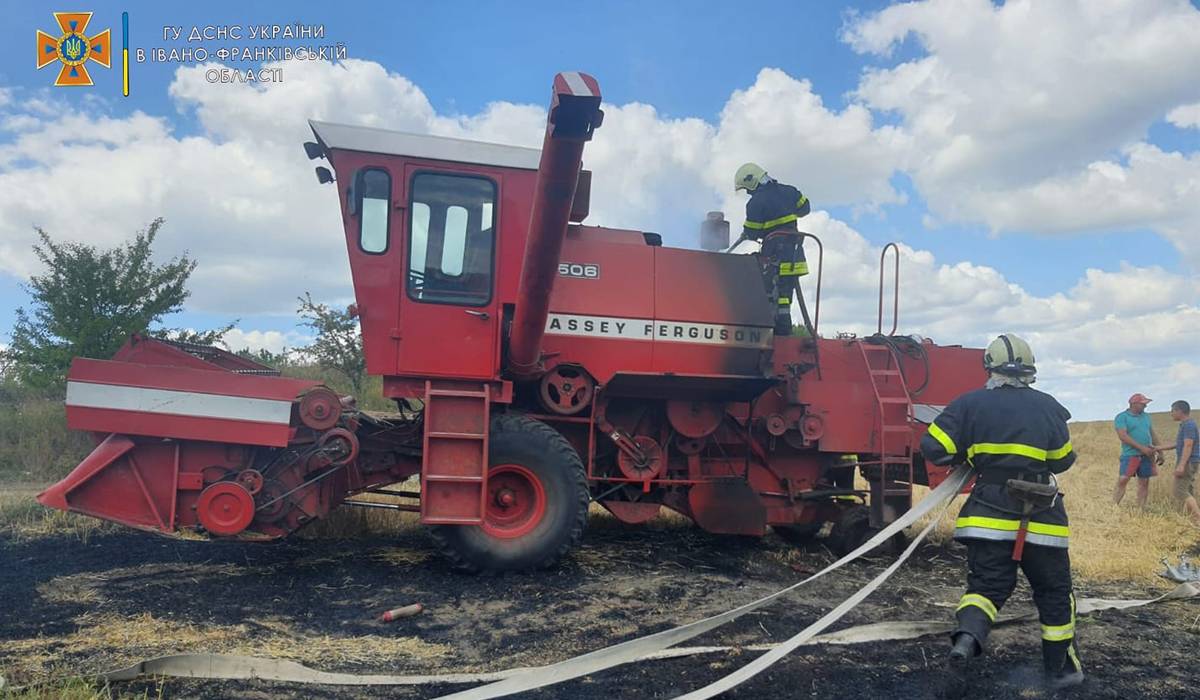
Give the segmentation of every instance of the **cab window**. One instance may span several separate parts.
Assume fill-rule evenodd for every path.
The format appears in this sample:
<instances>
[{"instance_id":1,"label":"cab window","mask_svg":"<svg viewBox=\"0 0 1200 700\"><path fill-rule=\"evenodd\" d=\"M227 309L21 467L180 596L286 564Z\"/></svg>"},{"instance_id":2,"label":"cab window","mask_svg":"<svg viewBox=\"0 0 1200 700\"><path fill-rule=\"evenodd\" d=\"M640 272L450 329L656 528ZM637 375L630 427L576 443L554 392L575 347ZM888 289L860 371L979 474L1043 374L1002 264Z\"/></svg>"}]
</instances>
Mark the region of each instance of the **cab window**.
<instances>
[{"instance_id":1,"label":"cab window","mask_svg":"<svg viewBox=\"0 0 1200 700\"><path fill-rule=\"evenodd\" d=\"M371 169L360 172L360 189L361 193L359 245L364 252L375 254L386 252L388 245L388 232L391 184L389 175L385 170Z\"/></svg>"},{"instance_id":2,"label":"cab window","mask_svg":"<svg viewBox=\"0 0 1200 700\"><path fill-rule=\"evenodd\" d=\"M478 306L486 305L491 299L494 246L494 216L496 188L493 182L484 178L419 172L413 179L411 189L407 291L411 298L423 302Z\"/></svg>"}]
</instances>

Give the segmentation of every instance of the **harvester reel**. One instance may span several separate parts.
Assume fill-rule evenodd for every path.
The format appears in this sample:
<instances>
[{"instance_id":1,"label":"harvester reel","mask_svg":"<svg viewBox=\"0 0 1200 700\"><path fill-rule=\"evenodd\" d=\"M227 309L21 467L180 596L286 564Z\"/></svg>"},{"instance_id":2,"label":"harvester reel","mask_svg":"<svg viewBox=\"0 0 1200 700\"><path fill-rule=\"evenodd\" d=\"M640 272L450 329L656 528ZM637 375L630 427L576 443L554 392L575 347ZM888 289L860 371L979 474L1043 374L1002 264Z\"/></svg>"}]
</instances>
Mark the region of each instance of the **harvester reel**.
<instances>
[{"instance_id":1,"label":"harvester reel","mask_svg":"<svg viewBox=\"0 0 1200 700\"><path fill-rule=\"evenodd\" d=\"M236 482L222 481L209 486L200 495L196 507L198 519L208 532L216 535L227 536L234 535L244 530L254 518L255 512L254 499L244 486Z\"/></svg>"},{"instance_id":2,"label":"harvester reel","mask_svg":"<svg viewBox=\"0 0 1200 700\"><path fill-rule=\"evenodd\" d=\"M341 415L341 402L336 393L325 387L315 387L304 394L300 399L298 409L298 415L303 424L314 430L321 431L329 429L336 425Z\"/></svg>"},{"instance_id":3,"label":"harvester reel","mask_svg":"<svg viewBox=\"0 0 1200 700\"><path fill-rule=\"evenodd\" d=\"M595 381L583 368L573 365L558 365L540 379L539 398L546 409L558 415L575 415L586 409L590 405L595 392Z\"/></svg>"}]
</instances>

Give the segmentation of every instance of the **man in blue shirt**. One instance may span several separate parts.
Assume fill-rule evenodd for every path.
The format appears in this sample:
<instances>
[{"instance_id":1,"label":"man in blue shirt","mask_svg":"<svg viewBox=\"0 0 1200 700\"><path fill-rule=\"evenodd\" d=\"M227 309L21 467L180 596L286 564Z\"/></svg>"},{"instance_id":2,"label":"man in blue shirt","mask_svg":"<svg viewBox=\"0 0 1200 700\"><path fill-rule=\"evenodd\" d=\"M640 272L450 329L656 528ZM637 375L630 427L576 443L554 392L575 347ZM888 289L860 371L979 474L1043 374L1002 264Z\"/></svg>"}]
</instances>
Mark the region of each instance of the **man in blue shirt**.
<instances>
[{"instance_id":1,"label":"man in blue shirt","mask_svg":"<svg viewBox=\"0 0 1200 700\"><path fill-rule=\"evenodd\" d=\"M1140 393L1135 393L1129 399L1129 408L1116 416L1114 420L1114 428L1122 444L1119 476L1114 492L1114 503L1119 504L1123 498L1130 479L1137 475L1138 481L1137 503L1140 508L1145 509L1149 491L1149 478L1157 473L1154 467L1156 458L1161 460L1155 449L1157 438L1153 430L1150 417L1145 411L1147 404L1152 400Z\"/></svg>"},{"instance_id":2,"label":"man in blue shirt","mask_svg":"<svg viewBox=\"0 0 1200 700\"><path fill-rule=\"evenodd\" d=\"M1180 423L1175 444L1155 446L1160 450L1168 450L1174 448L1176 452L1176 459L1174 477L1174 496L1177 503L1183 506L1185 511L1196 525L1200 527L1200 508L1195 497L1194 486L1197 473L1200 469L1200 433L1195 420L1190 417L1190 404L1182 399L1171 404L1171 418Z\"/></svg>"}]
</instances>

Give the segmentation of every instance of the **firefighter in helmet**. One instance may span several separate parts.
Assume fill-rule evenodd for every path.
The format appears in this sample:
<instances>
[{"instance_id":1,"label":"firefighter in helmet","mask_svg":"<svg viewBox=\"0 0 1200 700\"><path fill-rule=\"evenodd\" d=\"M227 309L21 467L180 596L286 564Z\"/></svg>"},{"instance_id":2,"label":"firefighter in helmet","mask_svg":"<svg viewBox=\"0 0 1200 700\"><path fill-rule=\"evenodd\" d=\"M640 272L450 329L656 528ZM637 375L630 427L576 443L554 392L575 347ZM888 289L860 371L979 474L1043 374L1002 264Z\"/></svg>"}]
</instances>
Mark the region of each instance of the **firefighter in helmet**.
<instances>
[{"instance_id":1,"label":"firefighter in helmet","mask_svg":"<svg viewBox=\"0 0 1200 700\"><path fill-rule=\"evenodd\" d=\"M774 284L777 303L775 334L788 335L792 332L791 307L793 294L798 292L798 278L809 273L796 221L810 212L810 205L807 197L794 187L779 182L770 177L763 168L753 163L745 163L735 173L735 191L746 190L749 194L742 238L761 241L763 254L778 270Z\"/></svg>"},{"instance_id":2,"label":"firefighter in helmet","mask_svg":"<svg viewBox=\"0 0 1200 700\"><path fill-rule=\"evenodd\" d=\"M953 682L962 682L972 659L984 652L991 625L1013 590L1019 567L1029 582L1041 622L1043 663L1048 683L1055 689L1082 684L1083 673L1075 640L1075 608L1068 551L1068 517L1054 476L1067 470L1075 461L1067 424L1071 414L1050 395L1031 388L1036 376L1033 351L1025 341L1011 333L997 337L985 350L984 365L989 377L985 388L959 396L931 424L919 447L924 457L937 465L968 461L978 469L976 482L956 521L955 539L966 542L968 563L967 589L956 610L958 627L953 634L950 661Z\"/></svg>"}]
</instances>

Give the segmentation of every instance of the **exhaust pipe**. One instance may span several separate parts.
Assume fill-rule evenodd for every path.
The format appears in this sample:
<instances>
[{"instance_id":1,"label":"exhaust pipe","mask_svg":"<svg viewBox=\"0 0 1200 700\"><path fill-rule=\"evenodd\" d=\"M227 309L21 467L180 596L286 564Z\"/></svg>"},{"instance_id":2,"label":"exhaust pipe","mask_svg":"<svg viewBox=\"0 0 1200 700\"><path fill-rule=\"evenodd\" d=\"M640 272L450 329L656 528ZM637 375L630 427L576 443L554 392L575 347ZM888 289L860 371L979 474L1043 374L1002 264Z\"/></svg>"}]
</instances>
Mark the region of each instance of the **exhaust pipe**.
<instances>
[{"instance_id":1,"label":"exhaust pipe","mask_svg":"<svg viewBox=\"0 0 1200 700\"><path fill-rule=\"evenodd\" d=\"M516 379L534 378L542 371L541 346L548 315L548 307L579 176L584 145L602 123L600 86L592 76L578 72L565 72L556 75L538 172L527 241L509 342L509 372Z\"/></svg>"}]
</instances>

